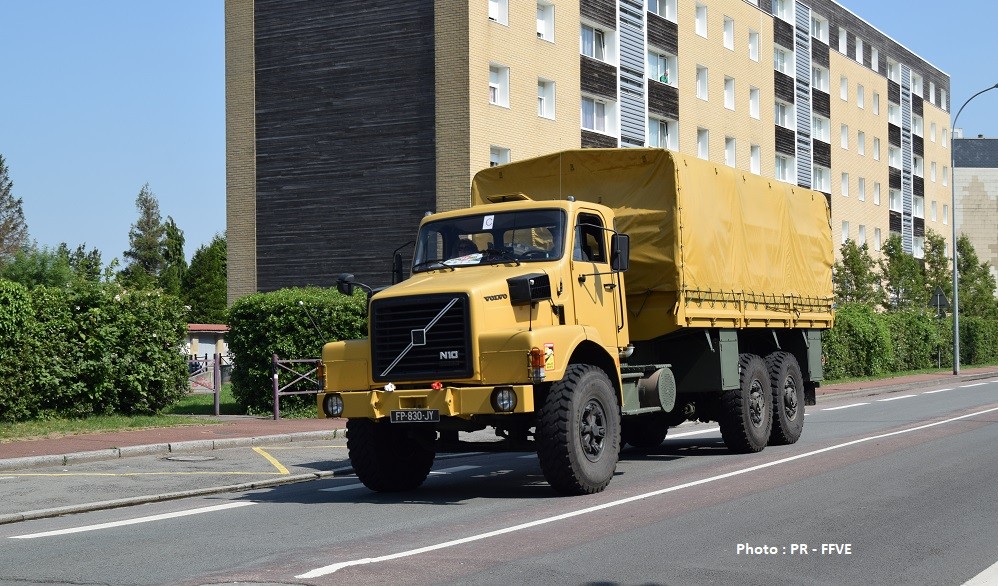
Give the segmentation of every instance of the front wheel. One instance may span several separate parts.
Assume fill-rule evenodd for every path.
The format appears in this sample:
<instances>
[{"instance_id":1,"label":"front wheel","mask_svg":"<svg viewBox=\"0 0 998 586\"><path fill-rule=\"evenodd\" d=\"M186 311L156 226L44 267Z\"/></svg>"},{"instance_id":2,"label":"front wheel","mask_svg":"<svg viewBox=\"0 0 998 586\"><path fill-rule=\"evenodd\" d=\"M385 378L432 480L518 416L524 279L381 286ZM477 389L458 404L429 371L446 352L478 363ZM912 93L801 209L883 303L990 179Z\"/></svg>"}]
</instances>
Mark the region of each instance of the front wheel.
<instances>
[{"instance_id":1,"label":"front wheel","mask_svg":"<svg viewBox=\"0 0 998 586\"><path fill-rule=\"evenodd\" d=\"M348 419L347 424L347 447L352 466L360 481L370 489L379 492L393 492L411 490L421 485L428 475L435 458L433 444L436 434L434 427L421 424L392 424L385 421L377 422L366 419Z\"/></svg>"},{"instance_id":2,"label":"front wheel","mask_svg":"<svg viewBox=\"0 0 998 586\"><path fill-rule=\"evenodd\" d=\"M570 365L562 380L553 384L541 409L537 431L538 457L541 468L549 484L558 492L572 495L597 493L605 489L614 474L620 448L620 411L613 385L605 372L593 365Z\"/></svg>"}]
</instances>

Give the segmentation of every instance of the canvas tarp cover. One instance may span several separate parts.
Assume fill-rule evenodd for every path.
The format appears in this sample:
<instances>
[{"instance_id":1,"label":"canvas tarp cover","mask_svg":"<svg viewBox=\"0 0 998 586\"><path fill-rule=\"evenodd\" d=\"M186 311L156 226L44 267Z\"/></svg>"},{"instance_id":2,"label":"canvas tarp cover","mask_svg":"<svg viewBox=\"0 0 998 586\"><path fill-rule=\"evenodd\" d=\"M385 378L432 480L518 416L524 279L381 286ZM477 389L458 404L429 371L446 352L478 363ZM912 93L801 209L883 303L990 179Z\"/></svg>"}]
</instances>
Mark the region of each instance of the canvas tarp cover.
<instances>
[{"instance_id":1,"label":"canvas tarp cover","mask_svg":"<svg viewBox=\"0 0 998 586\"><path fill-rule=\"evenodd\" d=\"M536 200L574 198L603 204L616 211L616 229L631 236L631 266L625 275L632 334L641 337L664 334L662 320L675 322L672 327L699 325L747 327L746 317L760 317L790 326L806 305L805 318L820 314L816 327L831 326L831 273L833 258L828 207L824 194L663 149L581 149L561 152L483 170L475 176L472 187L472 205L486 203L489 196L522 193ZM653 327L640 323L644 320L659 322Z\"/></svg>"}]
</instances>

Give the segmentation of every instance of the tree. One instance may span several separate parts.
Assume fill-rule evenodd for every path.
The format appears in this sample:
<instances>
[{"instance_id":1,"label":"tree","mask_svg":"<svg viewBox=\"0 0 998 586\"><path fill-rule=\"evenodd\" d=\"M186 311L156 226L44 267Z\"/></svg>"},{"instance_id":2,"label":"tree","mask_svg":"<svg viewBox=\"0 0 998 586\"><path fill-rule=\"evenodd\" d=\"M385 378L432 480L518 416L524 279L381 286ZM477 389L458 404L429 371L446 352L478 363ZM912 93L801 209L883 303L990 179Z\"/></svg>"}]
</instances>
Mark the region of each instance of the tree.
<instances>
[{"instance_id":1,"label":"tree","mask_svg":"<svg viewBox=\"0 0 998 586\"><path fill-rule=\"evenodd\" d=\"M85 243L78 246L72 253L66 243L61 243L58 249L59 255L65 260L72 270L76 278L83 281L95 283L100 282L104 274L102 258L101 252L97 249L87 251Z\"/></svg>"},{"instance_id":2,"label":"tree","mask_svg":"<svg viewBox=\"0 0 998 586\"><path fill-rule=\"evenodd\" d=\"M226 323L227 284L227 245L225 236L216 235L208 245L203 245L195 252L190 265L183 278L182 299L190 307L189 320L193 323Z\"/></svg>"},{"instance_id":3,"label":"tree","mask_svg":"<svg viewBox=\"0 0 998 586\"><path fill-rule=\"evenodd\" d=\"M10 178L4 157L0 154L0 265L11 260L14 256L28 245L28 232L23 212L22 199L13 197L13 183Z\"/></svg>"},{"instance_id":4,"label":"tree","mask_svg":"<svg viewBox=\"0 0 998 586\"><path fill-rule=\"evenodd\" d=\"M998 317L998 303L994 297L996 289L996 281L990 270L990 264L986 262L980 262L971 242L964 233L957 239L957 248L959 295L959 307L960 315L987 318Z\"/></svg>"},{"instance_id":5,"label":"tree","mask_svg":"<svg viewBox=\"0 0 998 586\"><path fill-rule=\"evenodd\" d=\"M45 247L39 248L35 243L18 251L0 270L0 278L19 283L28 288L32 288L39 285L54 287L63 287L72 281L74 276L73 271L67 259L57 250L52 250Z\"/></svg>"},{"instance_id":6,"label":"tree","mask_svg":"<svg viewBox=\"0 0 998 586\"><path fill-rule=\"evenodd\" d=\"M158 278L159 286L166 292L180 298L182 281L184 275L188 269L184 251L185 238L183 232L176 224L172 217L168 217L164 227L165 231L162 247L163 265Z\"/></svg>"},{"instance_id":7,"label":"tree","mask_svg":"<svg viewBox=\"0 0 998 586\"><path fill-rule=\"evenodd\" d=\"M841 260L833 265L833 284L836 300L839 304L855 302L871 305L876 304L879 299L879 284L880 278L876 271L876 264L869 254L869 249L867 244L858 247L854 240L850 239L841 245L840 252Z\"/></svg>"},{"instance_id":8,"label":"tree","mask_svg":"<svg viewBox=\"0 0 998 586\"><path fill-rule=\"evenodd\" d=\"M925 285L927 294L930 301L937 288L941 289L952 304L952 277L951 266L946 251L946 242L943 236L931 230L926 230L925 237Z\"/></svg>"},{"instance_id":9,"label":"tree","mask_svg":"<svg viewBox=\"0 0 998 586\"><path fill-rule=\"evenodd\" d=\"M923 270L918 261L910 254L903 251L900 235L891 234L882 249L883 257L879 263L884 286L882 304L886 310L900 310L926 307L929 299L925 291Z\"/></svg>"},{"instance_id":10,"label":"tree","mask_svg":"<svg viewBox=\"0 0 998 586\"><path fill-rule=\"evenodd\" d=\"M129 233L130 249L123 253L128 264L119 274L121 281L127 286L135 288L151 288L157 285L160 272L164 266L163 243L166 229L161 219L158 201L146 183L141 189L136 199L136 208L139 213L139 219L132 226Z\"/></svg>"}]
</instances>

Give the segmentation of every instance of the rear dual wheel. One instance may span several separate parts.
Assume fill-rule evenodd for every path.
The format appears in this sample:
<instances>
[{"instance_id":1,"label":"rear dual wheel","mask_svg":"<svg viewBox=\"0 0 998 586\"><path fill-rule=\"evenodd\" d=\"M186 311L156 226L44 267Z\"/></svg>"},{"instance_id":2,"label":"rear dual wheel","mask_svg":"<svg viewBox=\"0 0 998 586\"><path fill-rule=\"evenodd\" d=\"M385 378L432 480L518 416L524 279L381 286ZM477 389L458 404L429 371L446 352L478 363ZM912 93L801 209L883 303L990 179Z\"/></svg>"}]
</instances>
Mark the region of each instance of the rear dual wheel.
<instances>
[{"instance_id":1,"label":"rear dual wheel","mask_svg":"<svg viewBox=\"0 0 998 586\"><path fill-rule=\"evenodd\" d=\"M773 395L769 373L764 360L759 356L752 354L740 354L739 359L739 389L726 391L721 395L720 412L718 416L722 437L729 450L738 453L752 453L761 451L768 444L773 424Z\"/></svg>"},{"instance_id":2,"label":"rear dual wheel","mask_svg":"<svg viewBox=\"0 0 998 586\"><path fill-rule=\"evenodd\" d=\"M767 356L765 360L773 392L773 423L769 443L773 445L785 445L795 443L801 436L804 423L805 408L804 385L800 367L795 357L787 352L774 352Z\"/></svg>"}]
</instances>

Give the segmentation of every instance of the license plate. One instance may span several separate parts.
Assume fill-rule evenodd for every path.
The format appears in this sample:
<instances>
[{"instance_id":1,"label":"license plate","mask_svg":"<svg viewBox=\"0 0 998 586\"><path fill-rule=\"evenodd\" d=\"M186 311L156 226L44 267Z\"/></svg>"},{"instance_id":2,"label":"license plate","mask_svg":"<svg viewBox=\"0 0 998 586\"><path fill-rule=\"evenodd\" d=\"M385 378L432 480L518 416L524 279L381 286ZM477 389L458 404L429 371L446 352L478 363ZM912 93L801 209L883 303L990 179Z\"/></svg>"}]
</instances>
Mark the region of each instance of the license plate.
<instances>
[{"instance_id":1,"label":"license plate","mask_svg":"<svg viewBox=\"0 0 998 586\"><path fill-rule=\"evenodd\" d=\"M439 409L405 409L403 410L394 410L390 411L390 419L391 423L421 423L440 422Z\"/></svg>"}]
</instances>

